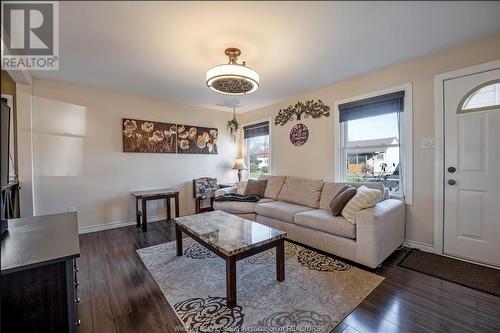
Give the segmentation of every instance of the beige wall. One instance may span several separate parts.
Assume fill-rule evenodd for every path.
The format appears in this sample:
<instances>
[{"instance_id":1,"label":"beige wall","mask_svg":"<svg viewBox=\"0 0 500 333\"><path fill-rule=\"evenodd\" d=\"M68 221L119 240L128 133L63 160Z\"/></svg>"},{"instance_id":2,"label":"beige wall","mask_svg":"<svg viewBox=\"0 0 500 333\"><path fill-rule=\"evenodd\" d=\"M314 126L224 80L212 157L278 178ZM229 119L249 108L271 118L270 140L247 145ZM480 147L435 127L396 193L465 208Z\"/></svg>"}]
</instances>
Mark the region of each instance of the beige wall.
<instances>
[{"instance_id":1,"label":"beige wall","mask_svg":"<svg viewBox=\"0 0 500 333\"><path fill-rule=\"evenodd\" d=\"M291 97L286 100L264 108L245 113L239 116L241 123L273 116L273 120L280 108L284 108L291 104L309 99L320 99L332 109L336 101L409 83L413 83L413 205L407 209L407 239L433 245L434 168L434 149L420 149L420 139L434 136L434 75L494 60L500 59L500 34L488 38L471 42L430 55L399 64L314 91ZM272 145L273 157L272 166L274 174L298 176L312 178L334 179L334 133L333 114L328 118L302 120L310 129L309 141L303 147L294 147L289 141L289 131L296 121L290 122L283 126L273 126L273 139Z\"/></svg>"},{"instance_id":2,"label":"beige wall","mask_svg":"<svg viewBox=\"0 0 500 333\"><path fill-rule=\"evenodd\" d=\"M192 196L192 179L201 176L216 176L220 182L236 181L236 173L230 169L236 156L237 146L231 142L225 129L231 113L171 103L161 100L141 97L61 82L34 79L33 85L33 154L34 206L36 215L40 215L67 211L69 207L75 207L78 212L80 228L102 224L132 221L134 216L131 190L167 187L180 189L180 213L187 214L194 212L194 202ZM219 155L122 153L121 117L213 127L219 128ZM152 204L148 213L150 217L161 218L165 216L165 206Z\"/></svg>"}]
</instances>

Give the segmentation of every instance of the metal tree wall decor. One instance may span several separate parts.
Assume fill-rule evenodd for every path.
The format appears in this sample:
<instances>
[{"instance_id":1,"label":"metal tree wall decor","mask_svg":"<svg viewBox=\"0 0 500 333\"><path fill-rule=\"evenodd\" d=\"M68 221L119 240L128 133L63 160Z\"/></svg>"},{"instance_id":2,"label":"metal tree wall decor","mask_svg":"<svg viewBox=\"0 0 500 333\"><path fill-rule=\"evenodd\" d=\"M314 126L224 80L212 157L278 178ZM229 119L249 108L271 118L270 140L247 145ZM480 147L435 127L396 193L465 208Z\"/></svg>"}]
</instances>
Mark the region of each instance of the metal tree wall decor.
<instances>
[{"instance_id":1,"label":"metal tree wall decor","mask_svg":"<svg viewBox=\"0 0 500 333\"><path fill-rule=\"evenodd\" d=\"M297 120L301 120L302 115L306 119L310 117L314 119L322 117L322 116L329 117L330 113L330 107L326 105L325 106L321 100L316 101L312 100L309 100L304 103L298 101L295 105L291 105L285 109L280 109L275 119L275 125L283 125L289 121Z\"/></svg>"}]
</instances>

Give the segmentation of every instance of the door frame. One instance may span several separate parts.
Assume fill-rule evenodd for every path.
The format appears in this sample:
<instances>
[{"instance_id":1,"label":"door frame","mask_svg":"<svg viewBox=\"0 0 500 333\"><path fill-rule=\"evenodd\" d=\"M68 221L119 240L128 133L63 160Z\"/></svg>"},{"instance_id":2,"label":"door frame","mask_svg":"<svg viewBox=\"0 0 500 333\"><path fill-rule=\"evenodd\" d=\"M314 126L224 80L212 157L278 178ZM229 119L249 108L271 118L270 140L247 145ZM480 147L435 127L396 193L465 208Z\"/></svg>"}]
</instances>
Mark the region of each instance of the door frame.
<instances>
[{"instance_id":1,"label":"door frame","mask_svg":"<svg viewBox=\"0 0 500 333\"><path fill-rule=\"evenodd\" d=\"M444 177L445 170L444 161L445 157L444 126L444 82L450 80L477 74L497 69L500 69L500 59L497 60L465 68L436 75L434 78L434 105L435 137L435 148L434 189L434 237L433 252L441 254L444 254Z\"/></svg>"}]
</instances>

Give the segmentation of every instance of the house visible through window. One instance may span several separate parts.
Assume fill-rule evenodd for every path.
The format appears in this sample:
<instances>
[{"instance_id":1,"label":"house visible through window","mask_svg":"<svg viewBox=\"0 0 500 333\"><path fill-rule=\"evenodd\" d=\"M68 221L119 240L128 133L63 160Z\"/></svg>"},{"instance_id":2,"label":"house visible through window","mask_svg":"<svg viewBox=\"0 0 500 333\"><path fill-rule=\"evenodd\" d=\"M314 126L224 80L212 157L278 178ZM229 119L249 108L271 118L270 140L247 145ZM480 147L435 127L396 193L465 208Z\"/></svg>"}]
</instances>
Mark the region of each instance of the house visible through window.
<instances>
[{"instance_id":1,"label":"house visible through window","mask_svg":"<svg viewBox=\"0 0 500 333\"><path fill-rule=\"evenodd\" d=\"M269 121L261 122L243 127L246 153L246 164L249 170L248 171L249 178L255 179L262 175L266 175L270 173L270 150Z\"/></svg>"},{"instance_id":2,"label":"house visible through window","mask_svg":"<svg viewBox=\"0 0 500 333\"><path fill-rule=\"evenodd\" d=\"M403 187L401 173L401 141L402 113L404 109L404 91L397 92L339 105L339 119L342 133L340 142L341 178L350 182L381 182L393 192L402 193Z\"/></svg>"}]
</instances>

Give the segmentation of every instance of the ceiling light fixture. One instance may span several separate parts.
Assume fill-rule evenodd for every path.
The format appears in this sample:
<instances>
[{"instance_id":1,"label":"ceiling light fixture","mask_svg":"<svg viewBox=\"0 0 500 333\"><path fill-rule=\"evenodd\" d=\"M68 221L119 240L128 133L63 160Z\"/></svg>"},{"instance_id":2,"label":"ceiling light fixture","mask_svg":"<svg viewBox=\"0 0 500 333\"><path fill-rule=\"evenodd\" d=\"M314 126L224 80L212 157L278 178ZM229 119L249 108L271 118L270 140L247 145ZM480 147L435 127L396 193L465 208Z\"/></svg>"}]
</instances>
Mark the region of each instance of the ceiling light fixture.
<instances>
[{"instance_id":1,"label":"ceiling light fixture","mask_svg":"<svg viewBox=\"0 0 500 333\"><path fill-rule=\"evenodd\" d=\"M228 56L229 60L228 64L224 64L213 67L207 71L206 79L206 83L209 88L217 92L229 95L238 95L249 94L257 90L259 86L259 76L257 72L246 66L245 61L238 65L237 60L241 53L240 49L234 48L227 48L225 51L226 56Z\"/></svg>"}]
</instances>

